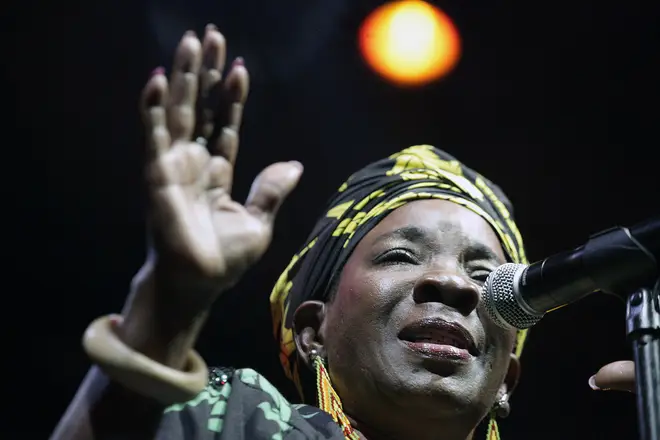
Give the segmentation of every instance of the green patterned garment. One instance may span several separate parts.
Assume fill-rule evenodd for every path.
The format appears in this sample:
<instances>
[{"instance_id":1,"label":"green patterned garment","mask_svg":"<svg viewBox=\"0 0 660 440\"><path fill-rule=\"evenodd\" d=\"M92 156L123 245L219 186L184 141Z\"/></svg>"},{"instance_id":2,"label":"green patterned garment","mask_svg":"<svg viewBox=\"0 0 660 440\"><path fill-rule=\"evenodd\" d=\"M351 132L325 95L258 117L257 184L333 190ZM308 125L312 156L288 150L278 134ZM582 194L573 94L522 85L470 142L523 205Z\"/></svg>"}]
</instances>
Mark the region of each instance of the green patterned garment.
<instances>
[{"instance_id":1,"label":"green patterned garment","mask_svg":"<svg viewBox=\"0 0 660 440\"><path fill-rule=\"evenodd\" d=\"M233 371L228 369L212 368L208 387L194 399L186 403L172 406L166 409L157 438L159 440L308 440L315 439L344 440L344 436L340 428L327 413L308 405L292 405L282 395L269 381L252 369L242 369Z\"/></svg>"}]
</instances>

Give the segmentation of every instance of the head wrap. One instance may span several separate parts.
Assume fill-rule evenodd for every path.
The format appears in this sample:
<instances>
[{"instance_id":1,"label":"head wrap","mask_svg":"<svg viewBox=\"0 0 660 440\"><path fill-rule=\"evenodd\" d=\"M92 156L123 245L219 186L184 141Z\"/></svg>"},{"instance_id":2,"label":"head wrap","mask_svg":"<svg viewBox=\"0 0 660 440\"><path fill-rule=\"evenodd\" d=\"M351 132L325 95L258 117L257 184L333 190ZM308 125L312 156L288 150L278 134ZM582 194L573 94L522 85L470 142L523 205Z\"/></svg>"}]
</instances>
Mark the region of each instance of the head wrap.
<instances>
[{"instance_id":1,"label":"head wrap","mask_svg":"<svg viewBox=\"0 0 660 440\"><path fill-rule=\"evenodd\" d=\"M303 393L292 327L294 311L306 300L328 301L331 285L359 241L381 220L393 210L409 202L425 199L439 199L454 202L478 214L490 224L500 240L510 262L527 263L520 234L512 216L512 208L508 199L498 187L448 154L429 145L418 145L403 150L385 159L373 163L349 177L332 198L302 249L294 256L274 287L270 297L275 337L280 341L280 360L289 379L293 380L302 397ZM520 331L516 340L515 353L520 354L526 335L526 331Z\"/></svg>"}]
</instances>

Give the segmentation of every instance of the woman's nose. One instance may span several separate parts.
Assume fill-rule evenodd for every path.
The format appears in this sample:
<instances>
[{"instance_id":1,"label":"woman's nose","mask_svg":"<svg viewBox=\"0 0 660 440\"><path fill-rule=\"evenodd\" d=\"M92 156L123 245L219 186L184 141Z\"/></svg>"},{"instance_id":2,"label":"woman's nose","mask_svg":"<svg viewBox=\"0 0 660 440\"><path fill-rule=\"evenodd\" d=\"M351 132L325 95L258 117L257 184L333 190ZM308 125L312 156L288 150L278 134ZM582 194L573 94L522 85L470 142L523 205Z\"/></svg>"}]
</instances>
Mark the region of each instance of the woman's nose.
<instances>
[{"instance_id":1,"label":"woman's nose","mask_svg":"<svg viewBox=\"0 0 660 440\"><path fill-rule=\"evenodd\" d=\"M442 271L441 272L429 273L418 279L413 289L413 297L416 303L438 302L455 309L465 316L469 315L478 305L480 295L478 287L474 282L465 276L454 272Z\"/></svg>"}]
</instances>

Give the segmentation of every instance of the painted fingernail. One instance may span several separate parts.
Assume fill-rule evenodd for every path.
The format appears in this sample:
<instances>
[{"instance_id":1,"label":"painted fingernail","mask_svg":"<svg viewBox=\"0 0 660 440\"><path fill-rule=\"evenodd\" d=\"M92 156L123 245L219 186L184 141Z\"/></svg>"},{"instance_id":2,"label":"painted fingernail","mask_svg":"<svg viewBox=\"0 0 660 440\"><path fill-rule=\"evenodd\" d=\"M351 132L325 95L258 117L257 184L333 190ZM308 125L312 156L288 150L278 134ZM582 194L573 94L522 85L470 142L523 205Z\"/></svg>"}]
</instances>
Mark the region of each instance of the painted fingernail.
<instances>
[{"instance_id":1,"label":"painted fingernail","mask_svg":"<svg viewBox=\"0 0 660 440\"><path fill-rule=\"evenodd\" d=\"M596 385L595 380L595 375L589 378L588 383L591 389L592 388L594 390L602 390Z\"/></svg>"},{"instance_id":2,"label":"painted fingernail","mask_svg":"<svg viewBox=\"0 0 660 440\"><path fill-rule=\"evenodd\" d=\"M232 67L243 66L245 65L244 59L241 57L236 57L233 62L232 65Z\"/></svg>"},{"instance_id":3,"label":"painted fingernail","mask_svg":"<svg viewBox=\"0 0 660 440\"><path fill-rule=\"evenodd\" d=\"M166 70L162 67L157 67L151 72L150 77L152 77L158 75L163 75L165 71Z\"/></svg>"}]
</instances>

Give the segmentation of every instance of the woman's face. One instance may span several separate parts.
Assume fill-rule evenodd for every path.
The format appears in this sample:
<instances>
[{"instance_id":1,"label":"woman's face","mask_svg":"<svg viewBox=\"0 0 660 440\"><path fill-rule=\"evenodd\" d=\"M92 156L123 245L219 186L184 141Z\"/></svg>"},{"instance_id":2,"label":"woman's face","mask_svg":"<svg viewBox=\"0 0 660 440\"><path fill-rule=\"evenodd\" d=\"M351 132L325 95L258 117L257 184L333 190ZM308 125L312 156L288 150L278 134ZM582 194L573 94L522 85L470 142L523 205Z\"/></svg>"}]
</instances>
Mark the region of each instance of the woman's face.
<instances>
[{"instance_id":1,"label":"woman's face","mask_svg":"<svg viewBox=\"0 0 660 440\"><path fill-rule=\"evenodd\" d=\"M392 212L362 239L345 265L333 300L325 306L318 337L327 361L331 379L349 415L371 426L384 426L395 423L397 419L462 419L473 428L488 412L499 395L517 379L517 361L513 361L514 378L509 367L516 333L498 328L481 309L478 291L489 273L506 260L497 236L487 222L475 213L455 203L437 200L411 202Z\"/></svg>"}]
</instances>

